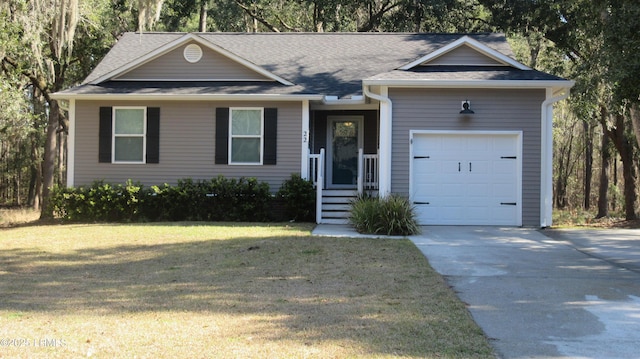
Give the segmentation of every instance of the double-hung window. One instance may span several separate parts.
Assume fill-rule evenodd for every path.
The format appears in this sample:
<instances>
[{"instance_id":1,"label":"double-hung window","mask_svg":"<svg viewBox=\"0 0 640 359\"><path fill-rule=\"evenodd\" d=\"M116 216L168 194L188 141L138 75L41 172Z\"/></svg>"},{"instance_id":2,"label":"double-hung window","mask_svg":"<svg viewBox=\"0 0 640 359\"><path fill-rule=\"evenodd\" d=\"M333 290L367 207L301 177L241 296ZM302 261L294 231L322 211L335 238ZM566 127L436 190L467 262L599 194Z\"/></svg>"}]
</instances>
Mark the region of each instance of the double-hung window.
<instances>
[{"instance_id":1,"label":"double-hung window","mask_svg":"<svg viewBox=\"0 0 640 359\"><path fill-rule=\"evenodd\" d=\"M254 164L259 165L263 164L264 118L264 108L230 108L229 144L230 164Z\"/></svg>"},{"instance_id":2,"label":"double-hung window","mask_svg":"<svg viewBox=\"0 0 640 359\"><path fill-rule=\"evenodd\" d=\"M113 107L113 153L112 163L145 163L146 153L146 133L147 125L146 123L147 111L146 107Z\"/></svg>"}]
</instances>

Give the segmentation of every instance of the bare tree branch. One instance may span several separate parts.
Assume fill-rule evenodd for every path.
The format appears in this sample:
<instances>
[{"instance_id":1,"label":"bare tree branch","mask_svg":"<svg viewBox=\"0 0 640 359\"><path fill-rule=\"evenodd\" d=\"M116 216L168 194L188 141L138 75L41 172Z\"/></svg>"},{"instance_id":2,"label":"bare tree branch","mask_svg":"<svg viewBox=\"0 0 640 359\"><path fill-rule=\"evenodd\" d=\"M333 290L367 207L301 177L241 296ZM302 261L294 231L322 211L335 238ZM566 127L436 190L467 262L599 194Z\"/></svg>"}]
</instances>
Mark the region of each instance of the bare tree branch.
<instances>
[{"instance_id":1,"label":"bare tree branch","mask_svg":"<svg viewBox=\"0 0 640 359\"><path fill-rule=\"evenodd\" d=\"M280 30L272 24L270 23L263 17L258 14L258 11L251 9L250 7L243 3L239 0L235 0L236 4L242 8L248 15L262 24L266 27L273 32L280 32Z\"/></svg>"}]
</instances>

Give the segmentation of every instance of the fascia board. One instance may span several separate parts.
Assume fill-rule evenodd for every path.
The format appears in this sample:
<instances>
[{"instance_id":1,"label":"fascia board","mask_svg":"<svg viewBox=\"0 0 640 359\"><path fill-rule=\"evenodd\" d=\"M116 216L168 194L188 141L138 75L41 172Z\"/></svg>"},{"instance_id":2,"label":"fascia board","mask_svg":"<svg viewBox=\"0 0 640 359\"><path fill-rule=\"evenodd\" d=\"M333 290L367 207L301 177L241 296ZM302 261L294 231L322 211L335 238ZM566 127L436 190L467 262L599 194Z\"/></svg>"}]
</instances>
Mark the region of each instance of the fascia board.
<instances>
[{"instance_id":1,"label":"fascia board","mask_svg":"<svg viewBox=\"0 0 640 359\"><path fill-rule=\"evenodd\" d=\"M324 99L324 95L285 95L263 94L231 94L227 95L223 94L188 94L184 95L168 94L77 94L60 92L51 94L51 98L57 100L97 100L120 101L209 101L300 101L305 100L316 101L320 101Z\"/></svg>"},{"instance_id":2,"label":"fascia board","mask_svg":"<svg viewBox=\"0 0 640 359\"><path fill-rule=\"evenodd\" d=\"M453 50L461 46L466 45L483 54L497 61L509 66L522 70L531 70L531 68L509 57L466 35L449 44L444 46L439 49L416 60L398 68L400 70L408 70L423 63L427 62Z\"/></svg>"},{"instance_id":3,"label":"fascia board","mask_svg":"<svg viewBox=\"0 0 640 359\"><path fill-rule=\"evenodd\" d=\"M131 62L126 65L108 73L90 82L90 84L98 84L107 80L113 79L130 71L188 42L193 41L222 55L266 77L285 85L290 86L294 84L266 70L255 64L232 53L194 34L189 33L160 47L153 51Z\"/></svg>"},{"instance_id":4,"label":"fascia board","mask_svg":"<svg viewBox=\"0 0 640 359\"><path fill-rule=\"evenodd\" d=\"M372 79L363 81L363 85L368 86L409 87L438 88L552 88L557 89L574 87L575 81L565 80L548 81L544 80L378 80Z\"/></svg>"}]
</instances>

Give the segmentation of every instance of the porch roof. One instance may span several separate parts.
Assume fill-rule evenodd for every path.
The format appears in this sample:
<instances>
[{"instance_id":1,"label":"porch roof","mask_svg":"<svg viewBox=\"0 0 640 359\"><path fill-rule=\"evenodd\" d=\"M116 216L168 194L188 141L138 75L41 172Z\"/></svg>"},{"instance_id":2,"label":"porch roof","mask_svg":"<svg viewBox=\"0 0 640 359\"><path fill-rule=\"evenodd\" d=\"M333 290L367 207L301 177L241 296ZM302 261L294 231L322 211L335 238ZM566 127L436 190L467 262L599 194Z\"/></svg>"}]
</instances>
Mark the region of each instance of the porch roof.
<instances>
[{"instance_id":1,"label":"porch roof","mask_svg":"<svg viewBox=\"0 0 640 359\"><path fill-rule=\"evenodd\" d=\"M369 85L410 86L457 87L523 87L530 88L563 87L569 86L574 82L536 70L523 70L505 66L422 66L407 70L395 70L383 73L364 79L364 83Z\"/></svg>"}]
</instances>

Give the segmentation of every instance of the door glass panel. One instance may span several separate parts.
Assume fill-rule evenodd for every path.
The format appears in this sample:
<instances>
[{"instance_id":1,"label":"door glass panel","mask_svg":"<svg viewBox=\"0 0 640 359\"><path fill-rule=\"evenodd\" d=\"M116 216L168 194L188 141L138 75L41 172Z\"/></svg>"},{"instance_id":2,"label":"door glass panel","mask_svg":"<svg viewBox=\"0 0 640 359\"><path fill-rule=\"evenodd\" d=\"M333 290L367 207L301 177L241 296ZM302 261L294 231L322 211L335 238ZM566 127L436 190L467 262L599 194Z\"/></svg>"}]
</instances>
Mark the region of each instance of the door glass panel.
<instances>
[{"instance_id":1,"label":"door glass panel","mask_svg":"<svg viewBox=\"0 0 640 359\"><path fill-rule=\"evenodd\" d=\"M337 185L355 185L357 180L357 173L358 135L359 131L358 126L358 122L354 121L335 121L332 125L332 184Z\"/></svg>"}]
</instances>

